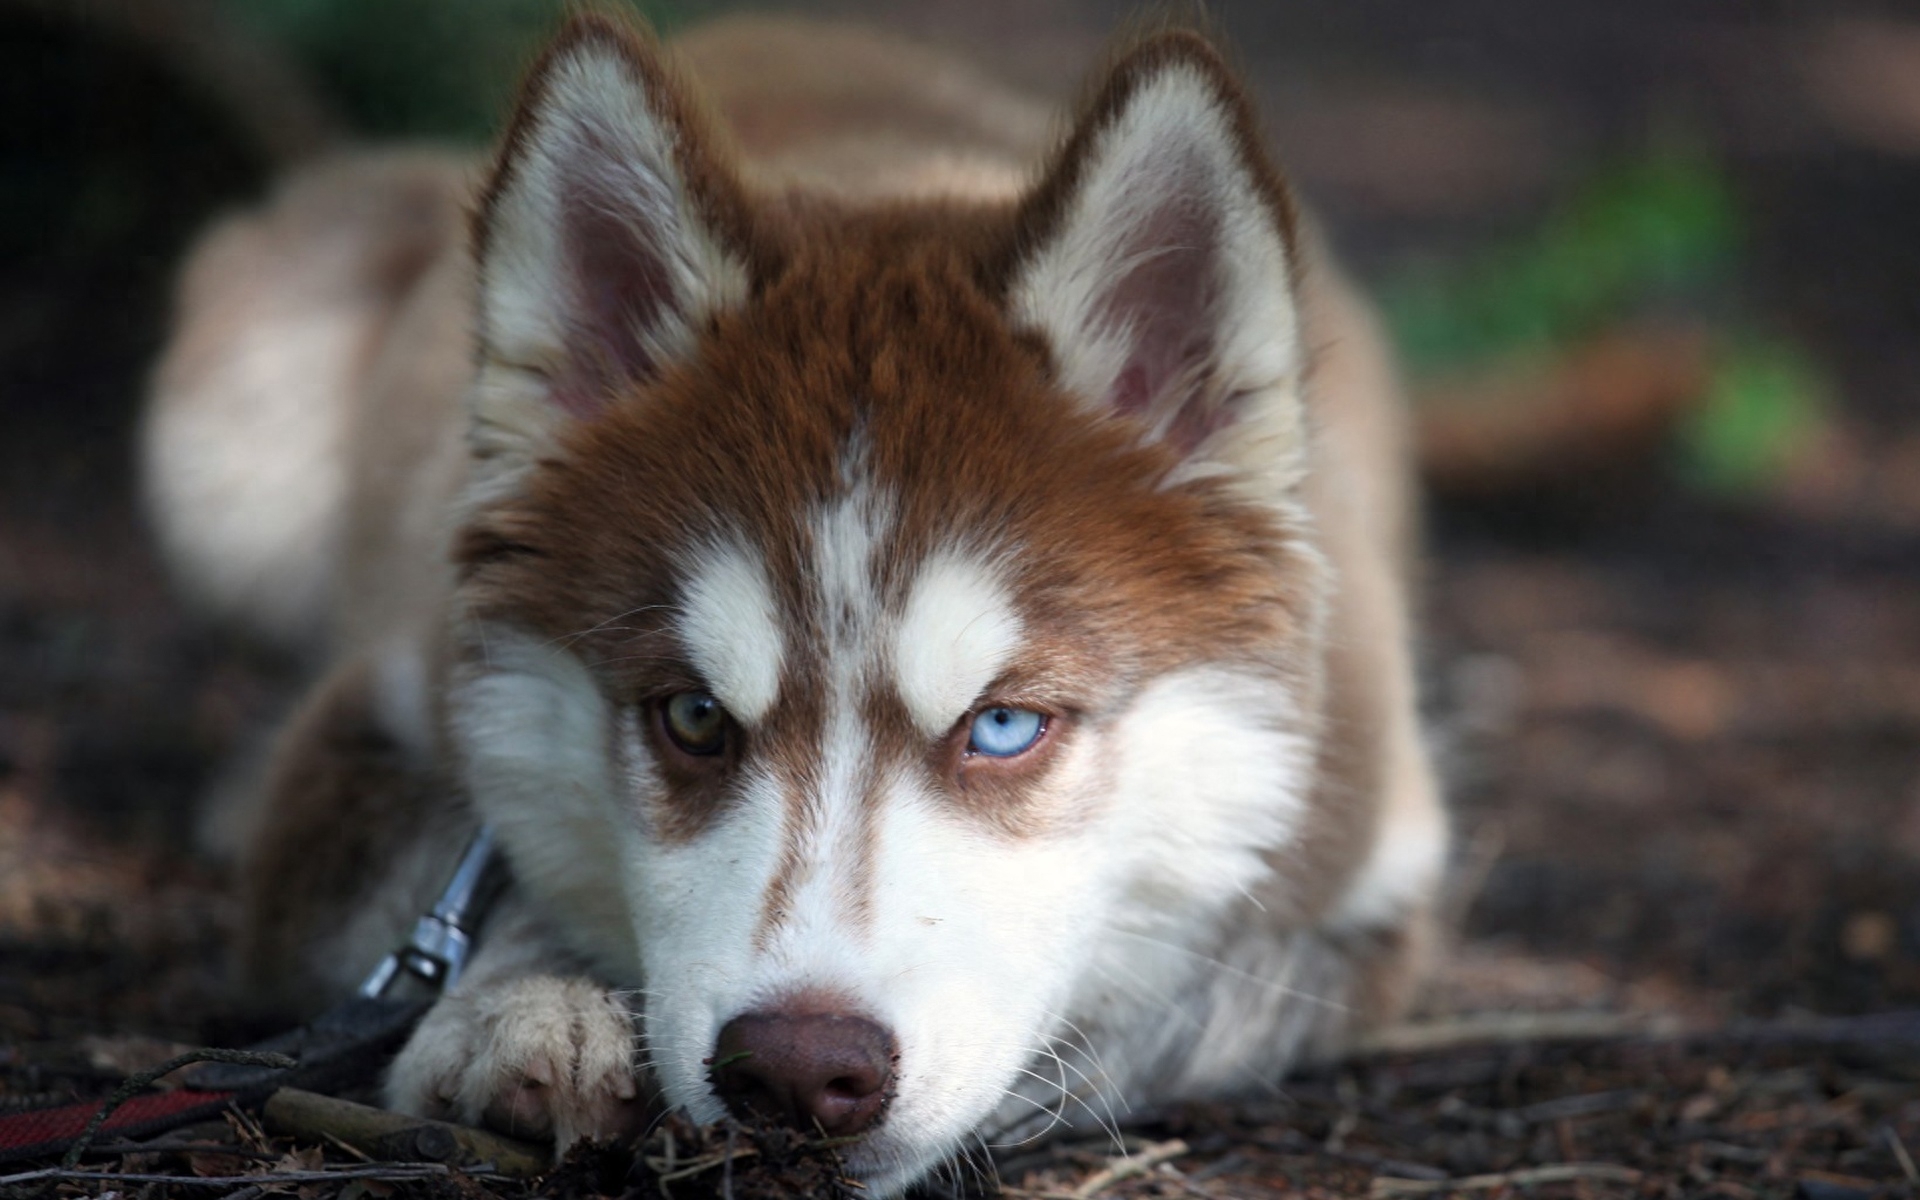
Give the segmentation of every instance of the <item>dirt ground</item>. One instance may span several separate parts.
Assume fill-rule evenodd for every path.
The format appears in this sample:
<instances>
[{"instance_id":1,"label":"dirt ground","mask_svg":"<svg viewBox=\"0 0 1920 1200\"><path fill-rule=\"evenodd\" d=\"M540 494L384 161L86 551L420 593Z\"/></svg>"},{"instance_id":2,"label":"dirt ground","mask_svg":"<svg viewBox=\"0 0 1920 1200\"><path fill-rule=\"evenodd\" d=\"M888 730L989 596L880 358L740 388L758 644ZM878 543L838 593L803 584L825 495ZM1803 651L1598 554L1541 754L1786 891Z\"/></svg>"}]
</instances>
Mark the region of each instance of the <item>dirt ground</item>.
<instances>
[{"instance_id":1,"label":"dirt ground","mask_svg":"<svg viewBox=\"0 0 1920 1200\"><path fill-rule=\"evenodd\" d=\"M1114 1177L1111 1143L1064 1145L1000 1169L1010 1188L1034 1195L1409 1195L1543 1189L1568 1195L1913 1196L1920 1184L1920 1017L1920 921L1920 288L1920 23L1895 5L1606 1L1251 1L1212 6L1259 91L1285 162L1363 275L1468 248L1521 226L1586 166L1678 118L1713 143L1749 207L1747 254L1728 306L1808 346L1839 384L1839 411L1811 465L1763 496L1711 501L1676 484L1657 457L1479 497L1437 496L1424 608L1430 704L1462 836L1455 877L1462 938L1426 1006L1430 1021L1501 1017L1494 1040L1391 1050L1289 1083L1269 1101L1239 1109L1144 1115L1126 1133L1154 1166ZM137 517L130 447L142 374L162 334L168 272L196 226L259 189L266 169L225 117L136 48L0 4L0 111L17 115L0 138L0 673L0 1106L111 1084L140 1043L239 1045L265 1032L235 1007L220 968L232 912L220 871L191 855L191 811L231 755L272 723L294 672L196 622L174 602ZM1106 0L933 0L913 7L844 0L828 7L985 51L1011 77L1060 93L1126 7ZM1644 1015L1684 1024L1687 1036L1516 1041L1517 1013ZM543 1184L549 1194L619 1194L649 1178L631 1155ZM472 1194L529 1187L442 1174L378 1187ZM241 1166L288 1152L262 1141Z\"/></svg>"}]
</instances>

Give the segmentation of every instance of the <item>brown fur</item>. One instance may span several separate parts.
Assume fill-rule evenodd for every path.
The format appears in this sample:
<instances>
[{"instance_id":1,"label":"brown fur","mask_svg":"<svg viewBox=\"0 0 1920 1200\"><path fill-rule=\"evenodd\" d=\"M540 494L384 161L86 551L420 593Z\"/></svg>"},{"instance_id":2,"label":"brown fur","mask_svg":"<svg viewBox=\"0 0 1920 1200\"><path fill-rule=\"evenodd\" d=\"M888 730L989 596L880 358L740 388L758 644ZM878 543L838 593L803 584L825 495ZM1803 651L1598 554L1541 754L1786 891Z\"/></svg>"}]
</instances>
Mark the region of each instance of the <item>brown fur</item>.
<instances>
[{"instance_id":1,"label":"brown fur","mask_svg":"<svg viewBox=\"0 0 1920 1200\"><path fill-rule=\"evenodd\" d=\"M657 497L715 512L752 515L775 580L798 580L807 550L788 521L824 498L805 494L808 480L832 479L834 455L857 420L869 420L876 472L905 497L897 561L908 561L943 529L1006 521L1009 537L1042 550L1059 575L1026 583L1019 598L1051 644L1050 678L1107 679L1117 663L1136 681L1199 656L1288 655L1279 629L1302 620L1299 598L1272 591L1293 533L1205 482L1161 493L1153 485L1172 465L1165 447L1135 447L1121 427L1088 425L1048 384L1049 366L1036 342L1008 334L997 301L1021 253L1052 226L1094 137L1142 78L1171 58L1197 65L1215 80L1282 228L1295 228L1292 203L1264 157L1250 107L1210 47L1193 34L1164 35L1119 62L1034 194L1023 205L837 207L778 195L753 208L725 165L710 123L652 46L617 24L596 19L576 27L575 37L616 40L638 66L651 98L686 128L680 162L707 215L755 268L752 313L721 316L702 360L672 366L644 392L580 427L526 495L463 528L454 546L472 616L509 615L554 638L573 639L615 696L656 697L693 686L666 631L614 619L631 609L672 603L672 552L685 532L684 508L662 509ZM1377 671L1336 670L1326 796L1316 798L1313 841L1289 874L1311 910L1329 889L1310 877L1344 878L1363 843L1372 812L1332 793L1372 794L1377 755L1377 701L1354 695ZM809 687L789 686L766 736L808 746L822 714L806 712ZM985 778L955 792L1011 832L1033 832L1004 790ZM697 784L662 828L669 836L694 837L718 809ZM484 260L491 199L510 176L526 119L513 124L475 225ZM1118 697L1022 694L1023 701L1071 713ZM1010 512L978 515L952 506L991 497ZM1331 548L1370 547L1375 531L1357 528ZM544 70L536 66L526 95L537 96ZM1399 466L1354 474L1397 477ZM908 732L902 713L882 727Z\"/></svg>"},{"instance_id":2,"label":"brown fur","mask_svg":"<svg viewBox=\"0 0 1920 1200\"><path fill-rule=\"evenodd\" d=\"M801 253L744 314L722 316L699 357L574 431L522 496L481 517L490 546L510 542L517 551L466 564L465 594L475 617L509 617L548 638L564 638L601 673L609 695L649 699L696 686L664 620L676 597L676 553L706 532L697 513L744 517L776 580L802 579L810 551L801 517L829 498L810 490L836 478L835 459L857 425L866 432L875 482L899 495L898 543L881 549L884 594L895 597L910 582L896 564L915 562L950 529L995 529L1051 566L1046 574L1016 581L1016 595L1045 648L1050 691L1022 697L1064 715L1112 707L1124 690L1186 661L1284 654L1286 630L1305 623L1273 564L1288 553L1289 532L1212 482L1161 490L1156 484L1171 466L1167 450L1136 447L1123 427L1081 421L1071 401L1049 389L1045 363L1004 328L992 303L972 286L970 266L926 230L882 220L871 230L855 219L802 240L832 248L816 257ZM805 654L806 642L763 736L803 753L818 742L817 677L828 665ZM903 711L880 715L902 751L917 740ZM1019 811L988 803L1010 830L1021 826ZM976 806L996 794L985 782L960 799ZM698 794L688 798L695 814L714 811ZM1100 694L1063 689L1077 677Z\"/></svg>"},{"instance_id":3,"label":"brown fur","mask_svg":"<svg viewBox=\"0 0 1920 1200\"><path fill-rule=\"evenodd\" d=\"M325 943L334 931L315 914L344 912L366 903L406 847L427 833L448 783L436 769L399 744L374 716L370 671L362 662L334 672L286 726L265 787L276 799L271 835L258 841L239 882L246 915L239 952L243 973L266 995L298 1008L312 1002L300 992L325 985L327 978L314 972L314 943Z\"/></svg>"},{"instance_id":4,"label":"brown fur","mask_svg":"<svg viewBox=\"0 0 1920 1200\"><path fill-rule=\"evenodd\" d=\"M1054 712L1063 727L1080 711L1111 709L1129 689L1183 662L1259 658L1279 665L1305 656L1306 596L1286 591L1295 534L1215 482L1160 489L1177 460L1169 446L1138 447L1126 426L1085 422L1074 399L1059 392L1039 344L1008 329L1000 299L1024 252L1048 234L1092 144L1140 83L1172 60L1200 67L1227 101L1250 159L1261 163L1250 109L1210 47L1192 34L1165 34L1120 60L1029 202L1019 206L845 208L776 202L744 218L739 189L709 146L706 124L650 43L597 20L579 25L536 66L528 97L538 97L546 69L581 39L616 44L681 137L676 141L691 190L738 254L754 263L753 296L745 310L716 317L695 358L672 365L574 429L522 496L481 515L462 537L463 594L474 617L508 617L574 647L601 671L608 694L649 701L696 685L664 622L620 613L673 611L676 558L688 542L710 534L697 513L744 519L776 581L800 581L810 558L802 516L826 502L837 456L857 428L869 443L874 482L900 498L897 544L881 549L883 595L893 600L909 582L898 564L915 564L952 529L997 529L1050 570L1016 583L1017 604L1037 628L1051 691L1016 690L1022 703ZM791 746L797 771L820 739L815 680L827 664L802 655L760 737ZM1024 790L983 769L952 793L1009 834L1045 829L1018 805ZM711 786L684 786L658 827L667 837L692 838L721 810ZM493 200L513 177L526 116L512 126L477 228L483 271ZM898 708L870 715L903 755L919 740ZM1258 181L1282 228L1293 228L1292 208L1277 178L1263 165ZM804 596L787 595L788 619L806 619ZM1101 695L1062 687L1077 677Z\"/></svg>"}]
</instances>

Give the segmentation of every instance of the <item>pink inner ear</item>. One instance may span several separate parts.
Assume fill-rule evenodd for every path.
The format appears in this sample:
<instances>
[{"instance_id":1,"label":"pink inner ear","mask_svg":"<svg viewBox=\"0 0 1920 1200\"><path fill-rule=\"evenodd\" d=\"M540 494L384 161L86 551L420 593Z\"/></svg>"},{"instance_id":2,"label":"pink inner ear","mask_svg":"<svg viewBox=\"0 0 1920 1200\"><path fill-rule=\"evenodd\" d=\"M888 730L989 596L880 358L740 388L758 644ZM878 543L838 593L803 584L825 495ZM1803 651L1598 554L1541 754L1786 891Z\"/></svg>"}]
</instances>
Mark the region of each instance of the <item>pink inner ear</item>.
<instances>
[{"instance_id":1,"label":"pink inner ear","mask_svg":"<svg viewBox=\"0 0 1920 1200\"><path fill-rule=\"evenodd\" d=\"M676 292L668 245L681 231L672 227L680 218L668 184L643 168L621 166L614 160L619 151L591 133L583 133L558 181L563 266L571 291L566 319L566 368L554 381L552 399L573 417L591 416L612 400L618 388L653 378L664 365L655 360L660 332L673 322L685 319L685 299Z\"/></svg>"},{"instance_id":2,"label":"pink inner ear","mask_svg":"<svg viewBox=\"0 0 1920 1200\"><path fill-rule=\"evenodd\" d=\"M1223 282L1219 259L1222 249L1221 215L1204 194L1178 186L1145 213L1120 246L1122 269L1097 305L1102 325L1127 331L1127 356L1107 400L1114 410L1164 427L1164 438L1182 451L1190 451L1230 417L1212 402L1209 383L1215 367ZM1180 173L1188 179L1202 177L1199 163L1186 163Z\"/></svg>"}]
</instances>

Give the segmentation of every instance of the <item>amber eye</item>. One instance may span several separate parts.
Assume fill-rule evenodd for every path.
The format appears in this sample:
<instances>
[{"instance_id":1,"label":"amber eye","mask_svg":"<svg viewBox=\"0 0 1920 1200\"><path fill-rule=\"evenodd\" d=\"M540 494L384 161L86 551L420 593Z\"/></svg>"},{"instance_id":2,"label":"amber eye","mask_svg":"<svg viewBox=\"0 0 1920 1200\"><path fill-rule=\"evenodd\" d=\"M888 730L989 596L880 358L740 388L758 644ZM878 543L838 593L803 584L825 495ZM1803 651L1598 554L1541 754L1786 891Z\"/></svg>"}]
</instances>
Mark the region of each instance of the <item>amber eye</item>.
<instances>
[{"instance_id":1,"label":"amber eye","mask_svg":"<svg viewBox=\"0 0 1920 1200\"><path fill-rule=\"evenodd\" d=\"M727 728L729 723L726 711L715 698L705 692L683 692L668 697L662 706L662 720L666 733L675 746L690 755L705 756L718 754L724 747Z\"/></svg>"}]
</instances>

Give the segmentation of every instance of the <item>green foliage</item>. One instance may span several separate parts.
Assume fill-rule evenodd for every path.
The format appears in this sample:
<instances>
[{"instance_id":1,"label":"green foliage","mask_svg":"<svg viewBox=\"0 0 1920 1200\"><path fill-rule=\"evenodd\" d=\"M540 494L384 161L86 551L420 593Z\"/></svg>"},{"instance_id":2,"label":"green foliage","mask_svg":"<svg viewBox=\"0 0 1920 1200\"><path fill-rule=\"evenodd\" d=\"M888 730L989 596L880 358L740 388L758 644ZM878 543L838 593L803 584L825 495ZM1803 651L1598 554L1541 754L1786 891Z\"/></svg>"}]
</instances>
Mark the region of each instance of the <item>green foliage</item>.
<instances>
[{"instance_id":1,"label":"green foliage","mask_svg":"<svg viewBox=\"0 0 1920 1200\"><path fill-rule=\"evenodd\" d=\"M569 10L568 0L224 0L234 16L290 50L346 113L356 130L373 135L446 137L483 141L499 127L525 66ZM670 27L687 6L660 0L630 0L655 26Z\"/></svg>"},{"instance_id":2,"label":"green foliage","mask_svg":"<svg viewBox=\"0 0 1920 1200\"><path fill-rule=\"evenodd\" d=\"M1823 427L1830 390L1813 362L1791 345L1777 342L1748 341L1728 348L1719 362L1707 397L1679 429L1676 443L1682 480L1703 491L1730 496L1755 493L1776 478Z\"/></svg>"},{"instance_id":3,"label":"green foliage","mask_svg":"<svg viewBox=\"0 0 1920 1200\"><path fill-rule=\"evenodd\" d=\"M1432 374L1492 361L1515 353L1565 347L1647 307L1708 291L1730 274L1740 240L1739 212L1727 183L1708 157L1670 147L1601 172L1532 232L1464 262L1433 263L1410 271L1385 289L1385 309L1403 352L1416 374ZM485 140L496 132L528 62L575 3L570 0L223 0L235 17L284 46L305 65L362 134ZM1789 346L1746 339L1725 352L1707 399L1681 430L1677 442L1682 474L1693 485L1719 493L1741 493L1765 485L1821 420L1824 390L1816 370ZM598 0L630 4L655 26L668 32L688 19L726 6L727 0Z\"/></svg>"},{"instance_id":4,"label":"green foliage","mask_svg":"<svg viewBox=\"0 0 1920 1200\"><path fill-rule=\"evenodd\" d=\"M1741 214L1731 187L1708 157L1668 148L1602 172L1530 233L1468 260L1419 267L1386 287L1384 305L1403 354L1418 377L1486 366L1511 356L1550 354L1652 311L1691 311L1697 324L1703 300L1732 286L1743 237ZM1756 336L1735 325L1714 335L1719 347L1706 393L1674 432L1675 467L1685 485L1723 498L1755 494L1774 482L1828 421L1830 389L1816 365L1793 344Z\"/></svg>"},{"instance_id":5,"label":"green foliage","mask_svg":"<svg viewBox=\"0 0 1920 1200\"><path fill-rule=\"evenodd\" d=\"M1405 356L1416 373L1434 373L1528 349L1551 348L1592 333L1648 302L1696 291L1726 273L1741 238L1738 211L1726 182L1708 159L1671 148L1601 173L1535 231L1472 260L1419 268L1386 288L1387 314Z\"/></svg>"}]
</instances>

